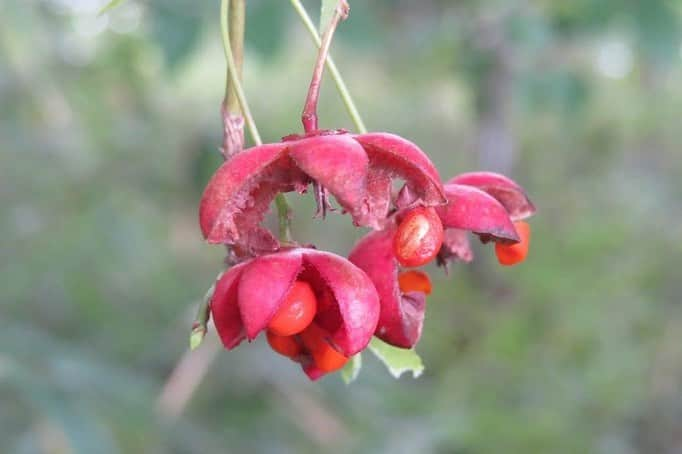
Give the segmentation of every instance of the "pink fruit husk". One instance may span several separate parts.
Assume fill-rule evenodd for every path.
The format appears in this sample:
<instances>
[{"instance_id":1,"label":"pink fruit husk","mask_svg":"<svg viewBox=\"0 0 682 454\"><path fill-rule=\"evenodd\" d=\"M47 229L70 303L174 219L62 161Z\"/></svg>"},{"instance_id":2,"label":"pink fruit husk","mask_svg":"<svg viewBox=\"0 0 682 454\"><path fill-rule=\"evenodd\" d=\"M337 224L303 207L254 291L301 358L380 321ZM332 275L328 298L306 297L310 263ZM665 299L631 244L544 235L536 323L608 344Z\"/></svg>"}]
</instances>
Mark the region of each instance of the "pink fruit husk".
<instances>
[{"instance_id":1,"label":"pink fruit husk","mask_svg":"<svg viewBox=\"0 0 682 454\"><path fill-rule=\"evenodd\" d=\"M365 222L359 224L380 228L389 211L391 198L391 183L393 178L402 178L413 196L413 202L417 201L426 206L440 205L447 202L443 190L437 170L426 154L419 147L397 135L386 133L368 133L353 137L363 146L369 158L368 192L370 196L367 202L368 213Z\"/></svg>"},{"instance_id":2,"label":"pink fruit husk","mask_svg":"<svg viewBox=\"0 0 682 454\"><path fill-rule=\"evenodd\" d=\"M300 138L288 136L284 142L259 146L245 150L224 163L215 173L206 187L200 204L199 217L202 233L209 243L236 245L245 254L256 255L277 250L279 245L272 236L247 234L258 227L275 196L281 192L305 192L310 183L315 182L335 197L340 206L351 215L356 225L381 229L391 208L391 188L394 177L403 179L414 201L426 206L442 204L446 201L437 171L427 156L415 145L395 135L384 133L352 135L340 131L322 132L318 135Z\"/></svg>"},{"instance_id":3,"label":"pink fruit husk","mask_svg":"<svg viewBox=\"0 0 682 454\"><path fill-rule=\"evenodd\" d=\"M400 291L397 278L399 267L394 255L392 246L396 228L395 225L389 225L386 230L370 233L358 242L349 255L349 260L365 271L374 284L378 293L381 306L381 310L375 335L386 342L395 346L409 349L417 343L421 335L424 320L425 302L425 294L421 292L410 292L406 294Z\"/></svg>"},{"instance_id":4,"label":"pink fruit husk","mask_svg":"<svg viewBox=\"0 0 682 454\"><path fill-rule=\"evenodd\" d=\"M215 173L206 187L200 203L199 218L202 233L209 243L236 244L248 248L246 232L250 231L260 223L271 202L277 193L295 190L303 193L310 181L309 177L295 167L287 155L287 144L278 143L259 146L245 150L224 163Z\"/></svg>"},{"instance_id":5,"label":"pink fruit husk","mask_svg":"<svg viewBox=\"0 0 682 454\"><path fill-rule=\"evenodd\" d=\"M497 173L489 172L468 172L456 176L449 180L446 184L458 184L472 186L484 191L500 202L508 212L512 221L518 221L532 216L536 211L535 207L528 197L524 189L518 184L506 176Z\"/></svg>"},{"instance_id":6,"label":"pink fruit husk","mask_svg":"<svg viewBox=\"0 0 682 454\"><path fill-rule=\"evenodd\" d=\"M504 206L494 198L485 192L474 187L456 184L445 184L445 190L449 203L445 206L435 208L441 219L444 229L452 228L471 231L475 233L487 235L498 241L507 242L517 242L519 239L508 213Z\"/></svg>"},{"instance_id":7,"label":"pink fruit husk","mask_svg":"<svg viewBox=\"0 0 682 454\"><path fill-rule=\"evenodd\" d=\"M344 258L331 253L311 249L297 248L251 259L231 268L219 278L210 306L216 328L225 348L233 349L244 339L252 340L266 328L284 300L295 280L304 280L310 284L318 300L318 310L314 321L329 332L331 344L346 356L350 357L366 347L375 331L380 312L379 297L369 277L359 268Z\"/></svg>"},{"instance_id":8,"label":"pink fruit husk","mask_svg":"<svg viewBox=\"0 0 682 454\"><path fill-rule=\"evenodd\" d=\"M454 261L469 262L474 258L466 231L471 231L477 234L483 243L492 241L504 243L514 243L519 239L513 226L513 222L532 216L536 210L523 188L514 181L503 175L491 172L470 172L458 175L449 180L444 186L449 203L444 207L436 207L445 228L443 245L438 256L438 264L447 267L449 262Z\"/></svg>"}]
</instances>

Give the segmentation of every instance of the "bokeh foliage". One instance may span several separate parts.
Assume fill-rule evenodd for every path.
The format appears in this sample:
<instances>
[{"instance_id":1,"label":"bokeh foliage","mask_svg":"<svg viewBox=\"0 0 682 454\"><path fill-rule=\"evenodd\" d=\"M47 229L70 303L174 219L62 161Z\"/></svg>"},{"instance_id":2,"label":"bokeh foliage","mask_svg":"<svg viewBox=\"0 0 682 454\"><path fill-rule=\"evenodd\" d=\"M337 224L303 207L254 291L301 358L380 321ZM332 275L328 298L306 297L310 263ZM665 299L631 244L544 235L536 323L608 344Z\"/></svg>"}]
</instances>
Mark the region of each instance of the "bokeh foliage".
<instances>
[{"instance_id":1,"label":"bokeh foliage","mask_svg":"<svg viewBox=\"0 0 682 454\"><path fill-rule=\"evenodd\" d=\"M222 252L201 242L195 208L203 186L218 163L221 126L217 111L225 79L215 2L129 1L105 17L95 17L101 1L11 0L0 7L0 452L59 452L415 452L472 453L517 452L679 452L682 448L682 281L682 152L682 70L679 1L634 1L351 1L351 18L340 27L333 51L370 129L391 131L413 139L430 154L444 176L481 167L499 167L526 186L539 208L529 262L509 270L495 266L491 248L477 248L473 266L456 266L448 278L433 268L436 290L430 299L424 336L419 348L427 368L421 378L395 380L368 354L358 381L348 388L336 376L311 385L291 363L275 356L261 341L219 355L180 419L157 414L154 404L165 380L186 347L189 324L196 304L222 265ZM245 85L262 134L267 141L300 130L299 115L314 57L313 47L286 1L249 0ZM346 217L332 216L326 225L311 220L311 200L294 198L296 237L343 254L359 236ZM322 87L321 126L353 129L329 81ZM501 141L484 141L492 131Z\"/></svg>"}]
</instances>

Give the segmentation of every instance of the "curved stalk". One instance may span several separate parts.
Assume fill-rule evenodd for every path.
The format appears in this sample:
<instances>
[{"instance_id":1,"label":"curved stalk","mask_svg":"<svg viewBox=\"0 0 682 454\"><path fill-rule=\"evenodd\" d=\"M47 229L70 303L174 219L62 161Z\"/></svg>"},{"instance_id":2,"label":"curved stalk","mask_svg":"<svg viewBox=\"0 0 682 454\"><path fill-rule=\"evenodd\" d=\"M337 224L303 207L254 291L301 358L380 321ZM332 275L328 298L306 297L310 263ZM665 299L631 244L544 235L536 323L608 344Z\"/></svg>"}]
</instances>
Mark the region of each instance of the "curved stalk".
<instances>
[{"instance_id":1,"label":"curved stalk","mask_svg":"<svg viewBox=\"0 0 682 454\"><path fill-rule=\"evenodd\" d=\"M322 37L317 58L302 115L302 122L306 133L314 131L318 129L318 122L317 107L321 85L325 64L330 48L334 33L340 21L345 19L348 15L349 7L346 0L339 0L331 19Z\"/></svg>"},{"instance_id":2,"label":"curved stalk","mask_svg":"<svg viewBox=\"0 0 682 454\"><path fill-rule=\"evenodd\" d=\"M351 95L332 57L329 54L326 59L327 67L334 82L351 119L359 133L366 133L367 129L359 113ZM312 39L316 46L321 47L322 41L310 17L300 1L301 0L290 0L292 6L308 31Z\"/></svg>"}]
</instances>

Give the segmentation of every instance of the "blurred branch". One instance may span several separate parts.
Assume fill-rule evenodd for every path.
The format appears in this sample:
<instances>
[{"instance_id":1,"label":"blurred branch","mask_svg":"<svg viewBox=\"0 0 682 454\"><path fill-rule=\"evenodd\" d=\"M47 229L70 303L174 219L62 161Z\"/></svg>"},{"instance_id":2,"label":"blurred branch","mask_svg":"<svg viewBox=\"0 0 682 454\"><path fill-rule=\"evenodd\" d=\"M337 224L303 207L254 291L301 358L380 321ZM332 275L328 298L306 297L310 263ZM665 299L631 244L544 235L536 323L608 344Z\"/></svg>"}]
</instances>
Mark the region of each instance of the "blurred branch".
<instances>
[{"instance_id":1,"label":"blurred branch","mask_svg":"<svg viewBox=\"0 0 682 454\"><path fill-rule=\"evenodd\" d=\"M338 446L338 443L348 439L349 430L341 420L321 402L312 395L294 387L275 381L270 381L276 394L284 405L288 406L288 413L295 415L289 419L311 440L321 447Z\"/></svg>"},{"instance_id":2,"label":"blurred branch","mask_svg":"<svg viewBox=\"0 0 682 454\"><path fill-rule=\"evenodd\" d=\"M181 414L197 388L203 379L221 348L221 344L216 336L209 336L203 343L201 347L193 351L186 351L178 362L165 383L156 403L156 408L158 413L171 419L177 419Z\"/></svg>"}]
</instances>

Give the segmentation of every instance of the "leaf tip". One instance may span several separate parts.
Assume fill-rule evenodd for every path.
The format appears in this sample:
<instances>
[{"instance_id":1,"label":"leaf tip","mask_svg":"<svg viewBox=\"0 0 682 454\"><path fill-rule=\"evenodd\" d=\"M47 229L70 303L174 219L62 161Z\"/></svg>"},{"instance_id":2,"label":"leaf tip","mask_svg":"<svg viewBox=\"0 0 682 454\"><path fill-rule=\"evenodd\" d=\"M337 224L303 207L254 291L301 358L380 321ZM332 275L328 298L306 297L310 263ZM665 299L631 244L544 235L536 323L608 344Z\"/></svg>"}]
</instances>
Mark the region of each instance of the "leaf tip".
<instances>
[{"instance_id":1,"label":"leaf tip","mask_svg":"<svg viewBox=\"0 0 682 454\"><path fill-rule=\"evenodd\" d=\"M190 341L190 350L194 350L200 346L204 338L206 333L206 329L201 326L193 328L189 341Z\"/></svg>"},{"instance_id":2,"label":"leaf tip","mask_svg":"<svg viewBox=\"0 0 682 454\"><path fill-rule=\"evenodd\" d=\"M362 356L360 352L352 357L344 367L341 372L341 377L345 384L349 385L356 380L359 375L362 365Z\"/></svg>"}]
</instances>

